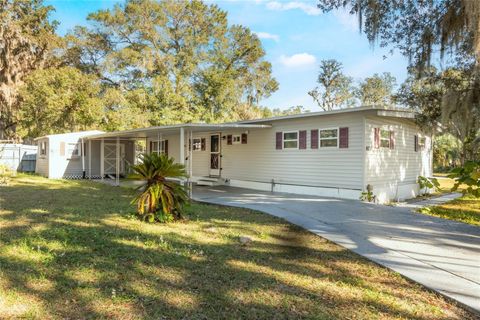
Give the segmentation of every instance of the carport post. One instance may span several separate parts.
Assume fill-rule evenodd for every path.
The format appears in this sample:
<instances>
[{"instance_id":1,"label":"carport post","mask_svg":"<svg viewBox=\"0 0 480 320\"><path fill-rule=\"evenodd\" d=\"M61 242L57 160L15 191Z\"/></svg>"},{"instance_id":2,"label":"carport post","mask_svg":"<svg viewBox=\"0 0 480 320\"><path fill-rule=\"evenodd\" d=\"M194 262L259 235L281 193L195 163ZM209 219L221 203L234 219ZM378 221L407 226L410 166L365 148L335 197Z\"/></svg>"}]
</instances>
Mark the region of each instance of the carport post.
<instances>
[{"instance_id":1,"label":"carport post","mask_svg":"<svg viewBox=\"0 0 480 320\"><path fill-rule=\"evenodd\" d=\"M101 138L100 155L100 174L102 181L104 178L104 138Z\"/></svg>"},{"instance_id":2,"label":"carport post","mask_svg":"<svg viewBox=\"0 0 480 320\"><path fill-rule=\"evenodd\" d=\"M89 138L88 143L88 179L91 179L91 141Z\"/></svg>"},{"instance_id":3,"label":"carport post","mask_svg":"<svg viewBox=\"0 0 480 320\"><path fill-rule=\"evenodd\" d=\"M120 137L117 136L116 141L116 178L115 185L118 186L120 185L119 181L120 167Z\"/></svg>"},{"instance_id":4,"label":"carport post","mask_svg":"<svg viewBox=\"0 0 480 320\"><path fill-rule=\"evenodd\" d=\"M182 126L180 129L180 159L179 163L186 165L185 164L185 136L184 129Z\"/></svg>"},{"instance_id":5,"label":"carport post","mask_svg":"<svg viewBox=\"0 0 480 320\"><path fill-rule=\"evenodd\" d=\"M189 154L189 175L188 180L189 196L192 197L193 190L192 185L193 165L193 135L192 130L190 130L189 139L189 148L188 146Z\"/></svg>"},{"instance_id":6,"label":"carport post","mask_svg":"<svg viewBox=\"0 0 480 320\"><path fill-rule=\"evenodd\" d=\"M85 139L81 138L81 151L82 169L82 179L84 179L86 178L85 161L85 147L84 140Z\"/></svg>"},{"instance_id":7,"label":"carport post","mask_svg":"<svg viewBox=\"0 0 480 320\"><path fill-rule=\"evenodd\" d=\"M179 163L183 164L184 165L186 164L185 157L185 136L184 127L180 127L180 159ZM183 186L185 186L185 181L183 178L182 181Z\"/></svg>"}]
</instances>

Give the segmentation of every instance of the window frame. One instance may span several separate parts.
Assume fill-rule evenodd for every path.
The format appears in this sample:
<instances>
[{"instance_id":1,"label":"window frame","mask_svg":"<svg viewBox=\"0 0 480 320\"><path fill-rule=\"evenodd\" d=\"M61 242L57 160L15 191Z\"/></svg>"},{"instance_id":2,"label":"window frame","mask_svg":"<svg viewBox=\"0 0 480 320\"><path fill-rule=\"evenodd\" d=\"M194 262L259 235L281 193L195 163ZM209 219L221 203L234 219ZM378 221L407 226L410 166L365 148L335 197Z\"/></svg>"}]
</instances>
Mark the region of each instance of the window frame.
<instances>
[{"instance_id":1,"label":"window frame","mask_svg":"<svg viewBox=\"0 0 480 320\"><path fill-rule=\"evenodd\" d=\"M167 139L162 139L160 140L152 140L152 150L150 150L150 153L156 153L160 155L161 154L166 154L165 151L165 141L167 141ZM163 145L163 150L159 150L160 144ZM156 143L157 145L157 149L154 148L154 144Z\"/></svg>"},{"instance_id":2,"label":"window frame","mask_svg":"<svg viewBox=\"0 0 480 320\"><path fill-rule=\"evenodd\" d=\"M236 134L232 135L232 145L237 144L241 144L242 140L241 139L241 134ZM239 140L237 141L236 142L236 137Z\"/></svg>"},{"instance_id":3,"label":"window frame","mask_svg":"<svg viewBox=\"0 0 480 320\"><path fill-rule=\"evenodd\" d=\"M201 146L202 140L202 138L200 137L196 137L192 138L192 151L196 152L199 151L203 151L201 150L202 144Z\"/></svg>"},{"instance_id":4,"label":"window frame","mask_svg":"<svg viewBox=\"0 0 480 320\"><path fill-rule=\"evenodd\" d=\"M40 143L39 150L40 148L39 153L39 155L43 157L46 157L47 153L47 142L45 141L41 141Z\"/></svg>"},{"instance_id":5,"label":"window frame","mask_svg":"<svg viewBox=\"0 0 480 320\"><path fill-rule=\"evenodd\" d=\"M67 142L65 148L65 153L67 158L70 159L76 159L81 157L82 156L82 152L81 147L82 149L81 142L77 142L73 143L71 142ZM74 149L75 150L77 151L77 154L73 154ZM76 148L71 149L72 145L76 146Z\"/></svg>"},{"instance_id":6,"label":"window frame","mask_svg":"<svg viewBox=\"0 0 480 320\"><path fill-rule=\"evenodd\" d=\"M424 136L419 135L418 138L418 143L417 141L419 151L423 151L426 150L427 142L427 138L428 137ZM423 139L423 145L421 142Z\"/></svg>"},{"instance_id":7,"label":"window frame","mask_svg":"<svg viewBox=\"0 0 480 320\"><path fill-rule=\"evenodd\" d=\"M380 128L379 137L379 148L386 149L391 149L391 132L394 130ZM382 132L388 132L388 138L383 138L382 136ZM388 146L384 146L382 145L382 141L386 141L388 142Z\"/></svg>"},{"instance_id":8,"label":"window frame","mask_svg":"<svg viewBox=\"0 0 480 320\"><path fill-rule=\"evenodd\" d=\"M294 130L290 131L282 131L282 150L298 150L299 148L299 130ZM285 134L289 134L287 133L296 133L296 139L285 139ZM285 142L290 142L292 141L296 141L296 147L285 147Z\"/></svg>"},{"instance_id":9,"label":"window frame","mask_svg":"<svg viewBox=\"0 0 480 320\"><path fill-rule=\"evenodd\" d=\"M339 148L339 127L332 127L328 128L319 128L318 137L318 145L319 149L324 148ZM328 130L336 130L337 133L336 138L321 138L321 133L322 131L326 131ZM322 146L321 143L322 140L333 140L336 139L337 141L337 142L336 146Z\"/></svg>"}]
</instances>

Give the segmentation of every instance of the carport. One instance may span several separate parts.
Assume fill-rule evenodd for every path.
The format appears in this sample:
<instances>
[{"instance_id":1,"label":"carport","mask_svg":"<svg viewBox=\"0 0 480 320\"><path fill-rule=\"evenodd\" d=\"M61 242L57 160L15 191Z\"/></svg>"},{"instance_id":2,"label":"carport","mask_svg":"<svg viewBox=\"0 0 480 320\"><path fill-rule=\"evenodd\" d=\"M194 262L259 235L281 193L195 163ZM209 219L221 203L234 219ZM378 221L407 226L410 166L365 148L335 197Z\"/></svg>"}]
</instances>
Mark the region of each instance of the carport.
<instances>
[{"instance_id":1,"label":"carport","mask_svg":"<svg viewBox=\"0 0 480 320\"><path fill-rule=\"evenodd\" d=\"M165 152L168 144L163 143L165 137L174 137L178 142L178 154L170 155L179 163L184 164L188 171L189 177L186 182L193 176L193 169L194 153L192 152L193 134L198 133L221 133L230 130L242 130L257 129L270 128L270 125L248 124L230 123L232 124L192 124L186 124L166 126L160 126L122 131L102 133L89 136L82 139L82 146L86 147L86 152L82 152L82 167L85 177L91 179L97 176L92 172L92 168L99 166L99 178L103 180L106 174L105 164L114 169L115 181L115 185L120 185L120 176L123 163L127 157L134 163L137 161L137 153L145 152L150 148L147 148L147 141L154 141L156 147L155 152ZM122 156L122 144L133 143L135 146L133 150L134 154L126 154ZM91 145L100 142L99 155L96 154ZM137 147L141 141L144 149L139 151ZM110 155L106 158L106 150Z\"/></svg>"}]
</instances>

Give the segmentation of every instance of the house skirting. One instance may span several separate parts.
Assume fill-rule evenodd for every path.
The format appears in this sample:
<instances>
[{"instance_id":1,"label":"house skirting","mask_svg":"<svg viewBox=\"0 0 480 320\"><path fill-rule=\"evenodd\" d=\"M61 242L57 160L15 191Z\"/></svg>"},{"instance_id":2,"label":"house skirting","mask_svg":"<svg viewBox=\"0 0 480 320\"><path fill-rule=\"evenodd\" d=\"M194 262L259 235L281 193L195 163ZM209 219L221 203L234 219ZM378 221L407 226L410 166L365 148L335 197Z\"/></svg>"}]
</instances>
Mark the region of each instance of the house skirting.
<instances>
[{"instance_id":1,"label":"house skirting","mask_svg":"<svg viewBox=\"0 0 480 320\"><path fill-rule=\"evenodd\" d=\"M374 186L373 194L376 195L378 203L386 203L390 201L401 201L417 197L419 194L419 187L417 183L394 183L394 184L382 186Z\"/></svg>"},{"instance_id":2,"label":"house skirting","mask_svg":"<svg viewBox=\"0 0 480 320\"><path fill-rule=\"evenodd\" d=\"M275 182L271 183L262 182L231 179L227 179L227 185L231 186L256 190L275 192L282 192L287 193L309 195L316 196L329 197L358 200L361 194L361 190L357 189L338 188L330 187L308 186L280 183Z\"/></svg>"}]
</instances>

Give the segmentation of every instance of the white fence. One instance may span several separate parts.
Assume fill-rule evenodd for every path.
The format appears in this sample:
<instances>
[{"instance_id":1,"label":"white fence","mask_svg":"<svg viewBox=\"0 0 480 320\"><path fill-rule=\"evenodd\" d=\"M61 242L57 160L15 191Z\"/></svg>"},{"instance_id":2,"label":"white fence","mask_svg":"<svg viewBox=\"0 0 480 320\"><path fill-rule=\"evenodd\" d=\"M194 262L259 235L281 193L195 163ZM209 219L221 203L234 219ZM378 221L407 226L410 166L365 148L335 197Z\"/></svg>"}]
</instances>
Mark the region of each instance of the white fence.
<instances>
[{"instance_id":1,"label":"white fence","mask_svg":"<svg viewBox=\"0 0 480 320\"><path fill-rule=\"evenodd\" d=\"M4 143L0 143L0 165L5 165L12 170L22 172L35 172L35 168L37 151L37 146L31 145L14 144Z\"/></svg>"}]
</instances>

